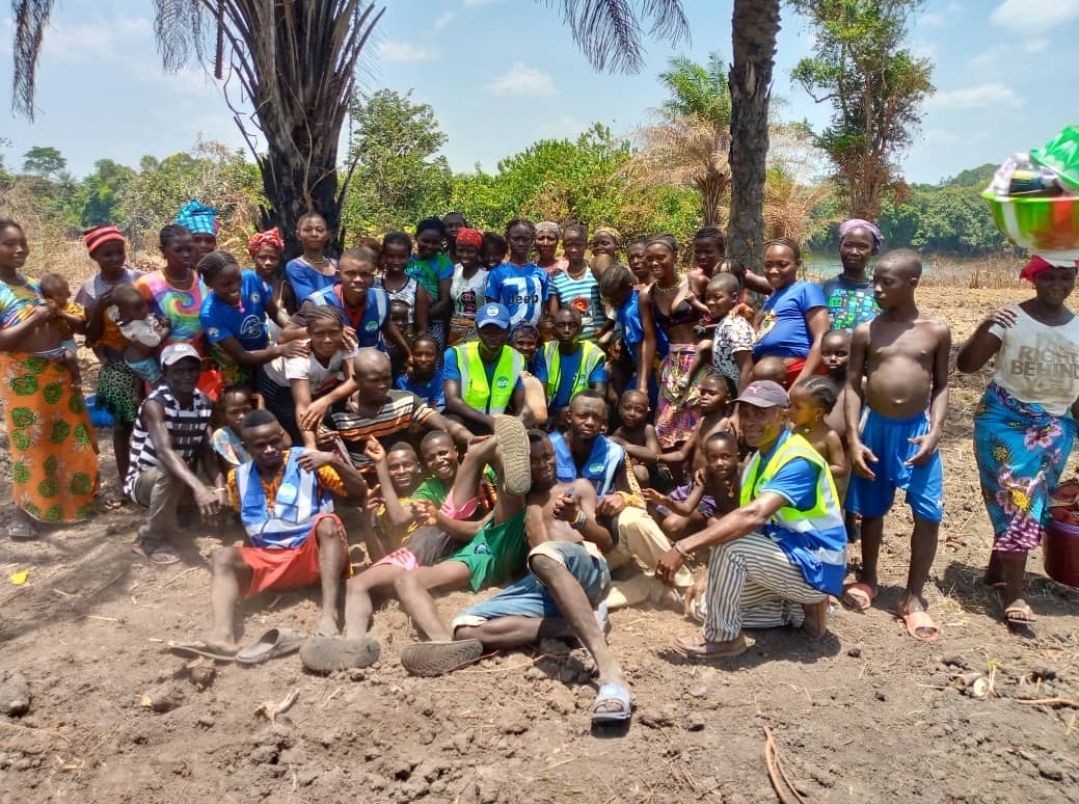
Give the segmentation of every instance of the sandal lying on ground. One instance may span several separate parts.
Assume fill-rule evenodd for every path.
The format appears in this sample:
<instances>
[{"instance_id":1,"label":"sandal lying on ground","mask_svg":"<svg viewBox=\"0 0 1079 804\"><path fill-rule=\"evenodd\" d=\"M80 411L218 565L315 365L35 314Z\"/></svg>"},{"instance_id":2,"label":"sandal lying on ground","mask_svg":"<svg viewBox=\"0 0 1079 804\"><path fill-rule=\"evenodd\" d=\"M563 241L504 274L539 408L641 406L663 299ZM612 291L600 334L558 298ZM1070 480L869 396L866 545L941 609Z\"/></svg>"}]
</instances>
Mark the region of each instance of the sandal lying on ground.
<instances>
[{"instance_id":1,"label":"sandal lying on ground","mask_svg":"<svg viewBox=\"0 0 1079 804\"><path fill-rule=\"evenodd\" d=\"M401 652L401 664L411 675L432 677L450 672L480 659L483 654L483 645L478 639L438 642L425 642L413 643L404 647Z\"/></svg>"},{"instance_id":2,"label":"sandal lying on ground","mask_svg":"<svg viewBox=\"0 0 1079 804\"><path fill-rule=\"evenodd\" d=\"M236 658L236 651L224 648L205 640L196 640L188 642L182 642L168 641L165 646L167 651L176 655L187 657L193 656L209 658L221 662L233 662Z\"/></svg>"},{"instance_id":3,"label":"sandal lying on ground","mask_svg":"<svg viewBox=\"0 0 1079 804\"><path fill-rule=\"evenodd\" d=\"M369 667L379 660L380 646L376 640L368 638L358 639L348 639L337 636L315 636L305 640L300 648L300 659L306 669L318 673L324 674L346 669Z\"/></svg>"},{"instance_id":4,"label":"sandal lying on ground","mask_svg":"<svg viewBox=\"0 0 1079 804\"><path fill-rule=\"evenodd\" d=\"M33 523L24 516L17 516L7 525L7 535L12 541L21 542L26 542L35 540L38 536L37 530Z\"/></svg>"},{"instance_id":5,"label":"sandal lying on ground","mask_svg":"<svg viewBox=\"0 0 1079 804\"><path fill-rule=\"evenodd\" d=\"M592 707L592 724L600 726L627 722L632 717L633 698L629 690L624 685L608 682L601 685Z\"/></svg>"},{"instance_id":6,"label":"sandal lying on ground","mask_svg":"<svg viewBox=\"0 0 1079 804\"><path fill-rule=\"evenodd\" d=\"M304 632L288 628L273 628L266 632L256 641L238 652L235 657L238 663L248 665L259 664L273 658L297 652L308 635Z\"/></svg>"}]
</instances>

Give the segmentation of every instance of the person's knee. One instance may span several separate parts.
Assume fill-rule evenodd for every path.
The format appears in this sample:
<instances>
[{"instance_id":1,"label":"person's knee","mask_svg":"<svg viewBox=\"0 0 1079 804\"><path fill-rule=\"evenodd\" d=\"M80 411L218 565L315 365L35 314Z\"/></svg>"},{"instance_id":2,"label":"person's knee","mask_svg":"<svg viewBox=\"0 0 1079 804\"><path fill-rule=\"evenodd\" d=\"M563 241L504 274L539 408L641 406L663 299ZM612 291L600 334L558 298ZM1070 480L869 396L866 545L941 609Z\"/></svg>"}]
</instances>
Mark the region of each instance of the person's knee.
<instances>
[{"instance_id":1,"label":"person's knee","mask_svg":"<svg viewBox=\"0 0 1079 804\"><path fill-rule=\"evenodd\" d=\"M214 573L229 572L233 570L243 563L239 549L234 547L219 547L214 550L211 555L211 564Z\"/></svg>"},{"instance_id":2,"label":"person's knee","mask_svg":"<svg viewBox=\"0 0 1079 804\"><path fill-rule=\"evenodd\" d=\"M662 531L669 536L674 537L681 536L685 531L688 521L686 517L676 514L672 514L664 518L662 525Z\"/></svg>"},{"instance_id":3,"label":"person's knee","mask_svg":"<svg viewBox=\"0 0 1079 804\"><path fill-rule=\"evenodd\" d=\"M403 599L407 597L413 596L419 591L420 586L417 574L413 572L403 574L394 580L392 587L395 594L399 599Z\"/></svg>"},{"instance_id":4,"label":"person's knee","mask_svg":"<svg viewBox=\"0 0 1079 804\"><path fill-rule=\"evenodd\" d=\"M456 640L470 640L475 639L482 642L482 626L468 626L462 625L455 628L453 632L453 638Z\"/></svg>"},{"instance_id":5,"label":"person's knee","mask_svg":"<svg viewBox=\"0 0 1079 804\"><path fill-rule=\"evenodd\" d=\"M568 572L562 563L551 558L545 555L533 555L529 561L529 567L534 574L546 584L552 579L557 578L561 573Z\"/></svg>"},{"instance_id":6,"label":"person's knee","mask_svg":"<svg viewBox=\"0 0 1079 804\"><path fill-rule=\"evenodd\" d=\"M633 472L642 488L651 486L651 482L649 470L646 467L638 465L633 465Z\"/></svg>"},{"instance_id":7,"label":"person's knee","mask_svg":"<svg viewBox=\"0 0 1079 804\"><path fill-rule=\"evenodd\" d=\"M320 544L340 539L340 527L336 519L331 517L326 517L321 520L316 527L315 534Z\"/></svg>"}]
</instances>

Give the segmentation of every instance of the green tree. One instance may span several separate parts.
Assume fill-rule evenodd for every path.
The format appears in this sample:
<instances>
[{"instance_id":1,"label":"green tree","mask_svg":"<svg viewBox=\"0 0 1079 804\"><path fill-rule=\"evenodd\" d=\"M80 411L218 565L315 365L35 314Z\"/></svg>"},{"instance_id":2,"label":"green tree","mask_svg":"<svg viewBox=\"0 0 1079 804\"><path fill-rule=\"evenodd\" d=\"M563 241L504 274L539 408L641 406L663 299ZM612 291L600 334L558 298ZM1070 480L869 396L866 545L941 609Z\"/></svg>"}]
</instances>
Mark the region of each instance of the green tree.
<instances>
[{"instance_id":1,"label":"green tree","mask_svg":"<svg viewBox=\"0 0 1079 804\"><path fill-rule=\"evenodd\" d=\"M366 233L379 233L398 228L409 228L425 215L443 212L449 202L451 172L445 157L436 154L446 140L431 105L411 102L411 92L402 94L389 90L380 90L370 95L360 95L351 110L354 132L350 146L350 158L355 168L345 202L342 217L343 224L350 230Z\"/></svg>"},{"instance_id":2,"label":"green tree","mask_svg":"<svg viewBox=\"0 0 1079 804\"><path fill-rule=\"evenodd\" d=\"M736 265L757 270L763 261L765 184L769 143L769 115L776 42L780 24L780 0L734 0L732 22L733 61L729 77L731 108L729 164L731 168L731 197L728 230L728 258Z\"/></svg>"},{"instance_id":3,"label":"green tree","mask_svg":"<svg viewBox=\"0 0 1079 804\"><path fill-rule=\"evenodd\" d=\"M67 161L57 148L49 146L33 146L24 154L23 171L44 178L54 178L66 169Z\"/></svg>"},{"instance_id":4,"label":"green tree","mask_svg":"<svg viewBox=\"0 0 1079 804\"><path fill-rule=\"evenodd\" d=\"M79 219L83 227L90 227L117 221L123 195L127 185L136 175L134 170L108 159L95 161L94 171L83 180L76 193L79 206Z\"/></svg>"},{"instance_id":5,"label":"green tree","mask_svg":"<svg viewBox=\"0 0 1079 804\"><path fill-rule=\"evenodd\" d=\"M251 116L232 115L250 145L254 142L243 121L251 119L266 140L266 153L254 153L261 171L267 205L263 209L263 225L280 224L295 251L294 226L304 209L317 209L336 228L349 175L339 186L337 171L338 142L354 94L356 65L385 9L361 0L311 0L303 3L262 0L154 0L156 37L166 70L175 71L193 59L213 67L217 80L223 79L226 60L253 112ZM679 0L561 0L556 4L577 43L596 69L639 70L643 62L641 35L646 26L652 35L676 42L689 31ZM33 117L37 60L56 0L20 0L14 4L14 109Z\"/></svg>"},{"instance_id":6,"label":"green tree","mask_svg":"<svg viewBox=\"0 0 1079 804\"><path fill-rule=\"evenodd\" d=\"M830 102L833 112L830 125L817 135L818 143L829 155L853 217L874 218L880 210L883 194L897 184L897 169L893 160L911 144L913 132L921 121L923 100L933 92L930 61L914 57L903 45L908 17L922 4L922 0L790 0L809 20L816 38L816 55L799 62L791 75L817 103Z\"/></svg>"},{"instance_id":7,"label":"green tree","mask_svg":"<svg viewBox=\"0 0 1079 804\"><path fill-rule=\"evenodd\" d=\"M724 61L717 53L711 53L707 65L699 64L684 56L671 58L668 70L659 76L669 95L660 110L661 122L641 129L637 133L643 147L627 165L628 173L645 186L672 184L694 187L700 196L700 215L704 225L711 226L718 224L720 207L731 183L729 163L731 102Z\"/></svg>"}]
</instances>

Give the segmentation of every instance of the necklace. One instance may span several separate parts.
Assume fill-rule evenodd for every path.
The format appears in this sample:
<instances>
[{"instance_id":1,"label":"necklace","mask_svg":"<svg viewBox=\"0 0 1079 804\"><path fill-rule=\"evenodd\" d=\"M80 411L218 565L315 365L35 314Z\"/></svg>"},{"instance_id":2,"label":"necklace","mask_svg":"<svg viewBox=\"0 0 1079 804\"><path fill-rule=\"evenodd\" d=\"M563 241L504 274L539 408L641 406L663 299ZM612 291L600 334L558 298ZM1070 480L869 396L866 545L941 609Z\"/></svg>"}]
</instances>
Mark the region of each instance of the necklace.
<instances>
[{"instance_id":1,"label":"necklace","mask_svg":"<svg viewBox=\"0 0 1079 804\"><path fill-rule=\"evenodd\" d=\"M669 286L661 286L658 282L653 285L654 290L658 293L665 295L670 295L676 293L681 290L684 284L683 280L679 280L676 284Z\"/></svg>"}]
</instances>

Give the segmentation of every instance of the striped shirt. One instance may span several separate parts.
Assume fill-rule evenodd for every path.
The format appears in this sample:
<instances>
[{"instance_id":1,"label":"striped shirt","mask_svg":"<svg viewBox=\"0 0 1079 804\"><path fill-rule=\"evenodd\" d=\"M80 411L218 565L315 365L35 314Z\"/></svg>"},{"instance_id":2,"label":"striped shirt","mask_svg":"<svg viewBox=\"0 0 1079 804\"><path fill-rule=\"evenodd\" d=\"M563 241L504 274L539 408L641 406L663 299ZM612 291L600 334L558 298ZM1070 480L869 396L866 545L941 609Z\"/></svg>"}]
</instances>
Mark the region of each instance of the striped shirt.
<instances>
[{"instance_id":1,"label":"striped shirt","mask_svg":"<svg viewBox=\"0 0 1079 804\"><path fill-rule=\"evenodd\" d=\"M580 314L582 323L582 337L592 338L602 326L605 320L598 283L592 271L586 266L580 278L572 278L566 270L553 275L550 280L553 294L557 295L561 309L574 309Z\"/></svg>"},{"instance_id":2,"label":"striped shirt","mask_svg":"<svg viewBox=\"0 0 1079 804\"><path fill-rule=\"evenodd\" d=\"M130 497L141 472L162 465L149 435L144 416L147 402L154 401L163 406L165 424L172 448L188 466L193 468L201 447L210 436L210 424L213 412L212 402L202 391L195 389L192 407L183 407L164 383L154 390L140 406L130 442L130 467L125 481L124 490Z\"/></svg>"},{"instance_id":3,"label":"striped shirt","mask_svg":"<svg viewBox=\"0 0 1079 804\"><path fill-rule=\"evenodd\" d=\"M340 436L354 465L358 468L372 465L364 452L367 439L375 436L387 449L398 441L407 440L412 426L421 425L436 412L414 393L400 390L389 390L387 402L371 417L357 414L348 404L347 409L331 412L326 419L326 429Z\"/></svg>"}]
</instances>

